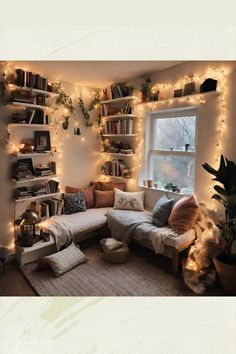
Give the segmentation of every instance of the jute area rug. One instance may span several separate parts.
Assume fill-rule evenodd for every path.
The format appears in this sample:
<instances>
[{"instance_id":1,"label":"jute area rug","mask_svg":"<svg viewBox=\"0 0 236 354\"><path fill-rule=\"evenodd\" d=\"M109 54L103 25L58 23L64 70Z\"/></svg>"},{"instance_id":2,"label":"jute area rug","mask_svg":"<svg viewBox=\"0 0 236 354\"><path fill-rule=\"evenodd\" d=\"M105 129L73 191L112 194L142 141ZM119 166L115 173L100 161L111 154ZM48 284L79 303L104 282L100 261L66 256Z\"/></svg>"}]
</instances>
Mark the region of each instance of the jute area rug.
<instances>
[{"instance_id":1,"label":"jute area rug","mask_svg":"<svg viewBox=\"0 0 236 354\"><path fill-rule=\"evenodd\" d=\"M102 254L99 247L94 246L83 251L89 259L87 263L82 264L62 275L56 278L51 270L36 271L36 262L21 267L22 272L31 285L40 296L187 296L193 294L184 284L182 279L162 270L155 265L149 262L145 257L141 257L132 252L129 259L126 263L117 265L108 263L102 258Z\"/></svg>"}]
</instances>

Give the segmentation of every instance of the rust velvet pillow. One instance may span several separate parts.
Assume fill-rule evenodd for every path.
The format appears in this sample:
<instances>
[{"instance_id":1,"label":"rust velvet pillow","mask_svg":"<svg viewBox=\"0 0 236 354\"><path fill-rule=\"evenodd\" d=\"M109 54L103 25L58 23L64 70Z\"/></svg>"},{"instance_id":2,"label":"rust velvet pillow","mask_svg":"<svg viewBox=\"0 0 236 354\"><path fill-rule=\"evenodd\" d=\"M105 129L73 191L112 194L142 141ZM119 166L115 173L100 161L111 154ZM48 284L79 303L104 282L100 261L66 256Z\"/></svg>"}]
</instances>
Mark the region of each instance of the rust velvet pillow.
<instances>
[{"instance_id":1,"label":"rust velvet pillow","mask_svg":"<svg viewBox=\"0 0 236 354\"><path fill-rule=\"evenodd\" d=\"M83 188L79 188L67 186L65 188L65 192L68 193L72 193L83 192L85 196L85 201L86 207L87 209L95 207L94 206L94 189L93 187Z\"/></svg>"},{"instance_id":2,"label":"rust velvet pillow","mask_svg":"<svg viewBox=\"0 0 236 354\"><path fill-rule=\"evenodd\" d=\"M98 208L109 207L113 207L114 203L114 190L102 191L96 190L94 191L95 195L95 207Z\"/></svg>"},{"instance_id":3,"label":"rust velvet pillow","mask_svg":"<svg viewBox=\"0 0 236 354\"><path fill-rule=\"evenodd\" d=\"M103 191L110 190L114 189L115 188L119 189L123 191L126 191L126 183L122 183L104 182L91 182L90 185L94 187L94 189Z\"/></svg>"},{"instance_id":4,"label":"rust velvet pillow","mask_svg":"<svg viewBox=\"0 0 236 354\"><path fill-rule=\"evenodd\" d=\"M180 234L181 234L189 230L194 226L200 211L198 202L197 202L196 198L192 195L193 196L184 197L177 201L173 207L170 215L168 221L169 226L176 232Z\"/></svg>"}]
</instances>

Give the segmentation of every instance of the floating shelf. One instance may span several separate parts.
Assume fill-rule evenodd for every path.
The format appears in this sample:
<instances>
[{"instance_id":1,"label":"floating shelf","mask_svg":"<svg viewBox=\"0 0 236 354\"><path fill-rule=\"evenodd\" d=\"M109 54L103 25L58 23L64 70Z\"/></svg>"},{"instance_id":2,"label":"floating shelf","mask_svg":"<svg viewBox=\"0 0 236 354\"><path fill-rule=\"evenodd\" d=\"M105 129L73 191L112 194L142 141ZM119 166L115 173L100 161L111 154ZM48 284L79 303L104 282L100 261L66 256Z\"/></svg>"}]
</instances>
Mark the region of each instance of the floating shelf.
<instances>
[{"instance_id":1,"label":"floating shelf","mask_svg":"<svg viewBox=\"0 0 236 354\"><path fill-rule=\"evenodd\" d=\"M124 119L134 119L139 118L135 115L131 114L116 114L118 115L103 116L102 119L108 120L112 119L110 120L117 119L115 120L119 119L117 120Z\"/></svg>"},{"instance_id":2,"label":"floating shelf","mask_svg":"<svg viewBox=\"0 0 236 354\"><path fill-rule=\"evenodd\" d=\"M36 196L25 198L19 199L15 199L13 200L17 203L28 201L32 201L40 199L48 198L56 196L61 194L61 192L56 192L58 193L52 193Z\"/></svg>"},{"instance_id":3,"label":"floating shelf","mask_svg":"<svg viewBox=\"0 0 236 354\"><path fill-rule=\"evenodd\" d=\"M142 105L155 104L164 103L168 103L168 101L170 101L174 100L174 101L189 100L194 97L199 96L207 97L214 96L218 96L222 93L219 91L216 90L212 91L199 93L195 93L188 95L177 97L171 97L161 100L156 101L140 102L134 104L138 105Z\"/></svg>"},{"instance_id":4,"label":"floating shelf","mask_svg":"<svg viewBox=\"0 0 236 354\"><path fill-rule=\"evenodd\" d=\"M103 152L101 152L105 155L111 155L115 156L119 157L117 156L124 157L133 157L137 155L135 153L131 154L117 153Z\"/></svg>"},{"instance_id":5,"label":"floating shelf","mask_svg":"<svg viewBox=\"0 0 236 354\"><path fill-rule=\"evenodd\" d=\"M119 176L104 175L101 175L107 177L114 179L120 180L127 181L133 180L133 176L132 178L126 178Z\"/></svg>"},{"instance_id":6,"label":"floating shelf","mask_svg":"<svg viewBox=\"0 0 236 354\"><path fill-rule=\"evenodd\" d=\"M16 106L28 108L43 110L51 111L55 111L55 109L51 108L51 107L39 105L27 103L21 102L13 102L8 105L12 106Z\"/></svg>"},{"instance_id":7,"label":"floating shelf","mask_svg":"<svg viewBox=\"0 0 236 354\"><path fill-rule=\"evenodd\" d=\"M167 190L163 188L147 187L148 186L139 185L139 188L142 188L148 190L161 192L168 193L176 195L181 195L186 196L190 195L194 193L194 191L190 191L186 192L185 193L180 191L181 192L174 192L170 190Z\"/></svg>"},{"instance_id":8,"label":"floating shelf","mask_svg":"<svg viewBox=\"0 0 236 354\"><path fill-rule=\"evenodd\" d=\"M109 104L124 103L135 100L136 99L138 98L134 96L125 96L127 97L122 97L114 99L107 100L105 101L101 101L100 104Z\"/></svg>"},{"instance_id":9,"label":"floating shelf","mask_svg":"<svg viewBox=\"0 0 236 354\"><path fill-rule=\"evenodd\" d=\"M12 156L19 158L25 158L39 156L53 156L53 152L51 151L47 151L49 152L41 153L24 153L26 154L20 153L13 153Z\"/></svg>"},{"instance_id":10,"label":"floating shelf","mask_svg":"<svg viewBox=\"0 0 236 354\"><path fill-rule=\"evenodd\" d=\"M104 137L135 137L139 136L139 134L103 134Z\"/></svg>"},{"instance_id":11,"label":"floating shelf","mask_svg":"<svg viewBox=\"0 0 236 354\"><path fill-rule=\"evenodd\" d=\"M21 180L18 181L18 180L13 179L13 182L17 185L33 182L37 182L43 180L45 180L53 178L58 178L58 175L54 175L55 174L51 175L38 177L34 177L29 179Z\"/></svg>"},{"instance_id":12,"label":"floating shelf","mask_svg":"<svg viewBox=\"0 0 236 354\"><path fill-rule=\"evenodd\" d=\"M9 86L10 90L21 90L30 91L36 95L43 95L48 96L55 97L59 94L43 90L32 88L24 86L19 86L12 84L7 85Z\"/></svg>"},{"instance_id":13,"label":"floating shelf","mask_svg":"<svg viewBox=\"0 0 236 354\"><path fill-rule=\"evenodd\" d=\"M58 127L56 125L46 124L23 124L13 123L9 123L8 126L9 128L13 128L17 127L17 128L21 127L34 128L54 128Z\"/></svg>"}]
</instances>

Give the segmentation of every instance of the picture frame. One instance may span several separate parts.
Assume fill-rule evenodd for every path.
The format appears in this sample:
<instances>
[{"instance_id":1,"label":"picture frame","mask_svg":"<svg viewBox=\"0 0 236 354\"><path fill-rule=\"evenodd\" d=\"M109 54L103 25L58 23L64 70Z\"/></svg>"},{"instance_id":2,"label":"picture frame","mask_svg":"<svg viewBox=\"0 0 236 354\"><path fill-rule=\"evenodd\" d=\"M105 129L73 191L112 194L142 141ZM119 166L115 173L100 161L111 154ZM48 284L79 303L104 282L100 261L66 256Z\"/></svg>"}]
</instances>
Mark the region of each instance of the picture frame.
<instances>
[{"instance_id":1,"label":"picture frame","mask_svg":"<svg viewBox=\"0 0 236 354\"><path fill-rule=\"evenodd\" d=\"M178 97L182 97L183 95L183 89L176 89L178 90L174 90L174 98Z\"/></svg>"},{"instance_id":2,"label":"picture frame","mask_svg":"<svg viewBox=\"0 0 236 354\"><path fill-rule=\"evenodd\" d=\"M183 96L190 95L195 93L195 82L191 82L186 84L185 83L184 89Z\"/></svg>"},{"instance_id":3,"label":"picture frame","mask_svg":"<svg viewBox=\"0 0 236 354\"><path fill-rule=\"evenodd\" d=\"M34 150L37 151L49 151L51 150L50 133L49 131L35 131L34 134Z\"/></svg>"}]
</instances>

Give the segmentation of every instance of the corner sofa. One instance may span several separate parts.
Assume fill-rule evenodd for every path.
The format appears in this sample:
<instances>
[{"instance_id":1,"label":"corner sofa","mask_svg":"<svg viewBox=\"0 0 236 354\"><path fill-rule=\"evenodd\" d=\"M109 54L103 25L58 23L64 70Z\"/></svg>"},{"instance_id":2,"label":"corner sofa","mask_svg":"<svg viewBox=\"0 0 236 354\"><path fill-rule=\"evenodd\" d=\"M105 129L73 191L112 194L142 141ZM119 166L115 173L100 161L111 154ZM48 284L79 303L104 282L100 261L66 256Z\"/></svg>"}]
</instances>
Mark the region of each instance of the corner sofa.
<instances>
[{"instance_id":1,"label":"corner sofa","mask_svg":"<svg viewBox=\"0 0 236 354\"><path fill-rule=\"evenodd\" d=\"M50 218L50 222L63 226L63 228L68 229L70 233L76 242L80 242L91 237L91 231L100 230L107 226L107 213L114 209L110 207L107 208L92 208L85 211L68 215L54 216ZM170 235L166 237L163 241L164 248L159 253L171 259L172 263L172 274L178 274L179 254L193 243L195 236L193 228L184 234L173 237ZM152 236L144 240L140 240L134 232L131 238L132 241L154 251L155 251L154 245L155 241ZM44 224L43 227L53 235L53 229L50 224ZM139 213L144 213L151 214L151 211L147 210L143 212L136 212ZM56 252L56 245L54 245L54 252ZM50 255L52 252L52 246L50 249ZM157 232L158 234L158 227Z\"/></svg>"}]
</instances>

